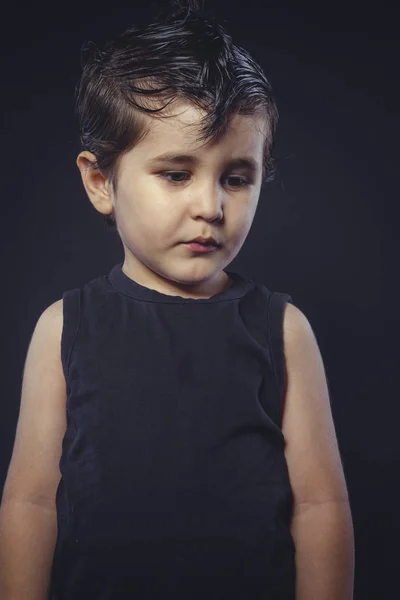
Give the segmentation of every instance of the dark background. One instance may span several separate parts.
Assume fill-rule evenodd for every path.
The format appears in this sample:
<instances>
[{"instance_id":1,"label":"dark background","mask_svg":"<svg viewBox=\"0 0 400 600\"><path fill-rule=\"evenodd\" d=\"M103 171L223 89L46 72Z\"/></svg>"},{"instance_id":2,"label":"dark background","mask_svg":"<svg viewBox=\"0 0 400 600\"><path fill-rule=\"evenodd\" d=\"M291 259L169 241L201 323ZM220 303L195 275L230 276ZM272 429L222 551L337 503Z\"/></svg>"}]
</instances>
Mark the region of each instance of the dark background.
<instances>
[{"instance_id":1,"label":"dark background","mask_svg":"<svg viewBox=\"0 0 400 600\"><path fill-rule=\"evenodd\" d=\"M354 525L356 561L355 600L397 598L400 526L398 328L398 265L397 228L399 141L399 37L395 8L382 3L364 4L354 2L325 4L214 0L215 14L223 19L236 44L246 47L263 68L273 87L280 113L275 154L278 160L277 178L262 191L253 226L239 256L228 266L276 291L288 292L312 324L323 357L331 396L331 404L350 497ZM78 129L73 110L73 90L80 74L79 55L82 42L91 39L100 44L149 13L149 2L103 3L14 5L2 15L1 53L2 279L2 348L3 382L0 439L0 481L2 490L11 456L19 410L23 367L30 338L40 313L64 293L110 271L113 265L123 261L122 242L109 231L87 197L75 161L79 152Z\"/></svg>"}]
</instances>

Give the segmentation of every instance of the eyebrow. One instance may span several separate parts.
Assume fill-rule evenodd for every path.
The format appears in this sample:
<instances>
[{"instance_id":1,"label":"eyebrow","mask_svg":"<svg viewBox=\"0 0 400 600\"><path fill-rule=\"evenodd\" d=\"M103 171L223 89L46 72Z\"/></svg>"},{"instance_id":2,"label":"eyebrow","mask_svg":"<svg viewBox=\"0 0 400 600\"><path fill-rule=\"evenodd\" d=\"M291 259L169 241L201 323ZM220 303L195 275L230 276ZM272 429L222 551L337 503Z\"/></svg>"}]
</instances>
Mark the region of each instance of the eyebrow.
<instances>
[{"instance_id":1,"label":"eyebrow","mask_svg":"<svg viewBox=\"0 0 400 600\"><path fill-rule=\"evenodd\" d=\"M193 155L185 154L177 154L168 152L152 158L145 162L147 166L155 166L163 163L167 163L177 165L187 164L198 165L202 162L199 158ZM251 157L238 157L228 161L227 166L234 168L246 168L253 172L257 172L259 169L259 165L257 161Z\"/></svg>"}]
</instances>

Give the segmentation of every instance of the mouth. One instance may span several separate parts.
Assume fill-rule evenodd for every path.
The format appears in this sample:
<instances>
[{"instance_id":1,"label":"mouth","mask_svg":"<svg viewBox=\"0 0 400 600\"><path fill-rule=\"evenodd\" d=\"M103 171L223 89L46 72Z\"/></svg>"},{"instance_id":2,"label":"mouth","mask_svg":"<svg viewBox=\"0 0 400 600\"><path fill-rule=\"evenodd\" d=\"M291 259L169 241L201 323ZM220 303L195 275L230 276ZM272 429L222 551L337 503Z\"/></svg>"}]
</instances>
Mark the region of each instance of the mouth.
<instances>
[{"instance_id":1,"label":"mouth","mask_svg":"<svg viewBox=\"0 0 400 600\"><path fill-rule=\"evenodd\" d=\"M199 242L194 241L190 242L184 242L184 246L185 245L191 250L197 252L204 252L202 253L210 252L219 248L221 246L218 244L214 244Z\"/></svg>"},{"instance_id":2,"label":"mouth","mask_svg":"<svg viewBox=\"0 0 400 600\"><path fill-rule=\"evenodd\" d=\"M185 243L196 243L204 245L208 245L219 246L221 245L211 236L203 237L205 236L197 236L197 237Z\"/></svg>"},{"instance_id":3,"label":"mouth","mask_svg":"<svg viewBox=\"0 0 400 600\"><path fill-rule=\"evenodd\" d=\"M198 244L204 246L215 246L217 247L221 245L214 242L204 242L196 240L192 240L184 243L191 244Z\"/></svg>"}]
</instances>

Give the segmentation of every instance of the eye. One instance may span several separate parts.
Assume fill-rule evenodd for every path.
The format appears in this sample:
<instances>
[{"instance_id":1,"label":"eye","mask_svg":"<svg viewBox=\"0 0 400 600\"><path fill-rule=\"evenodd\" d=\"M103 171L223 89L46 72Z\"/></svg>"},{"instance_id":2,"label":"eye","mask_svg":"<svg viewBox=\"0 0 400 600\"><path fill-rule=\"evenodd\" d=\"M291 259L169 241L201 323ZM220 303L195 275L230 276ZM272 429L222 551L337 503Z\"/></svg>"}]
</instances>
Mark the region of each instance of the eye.
<instances>
[{"instance_id":1,"label":"eye","mask_svg":"<svg viewBox=\"0 0 400 600\"><path fill-rule=\"evenodd\" d=\"M178 181L171 181L171 180L167 178L173 176L171 177L178 176L187 175L186 173L182 172L164 172L160 173L160 176L166 179L171 183L180 183L183 181L182 179Z\"/></svg>"},{"instance_id":2,"label":"eye","mask_svg":"<svg viewBox=\"0 0 400 600\"><path fill-rule=\"evenodd\" d=\"M164 171L159 174L159 176L165 179L174 185L181 183L185 180L181 179L177 181L168 179L170 177L177 177L175 176L181 177L187 175L191 175L184 172L172 172ZM240 188L249 185L249 181L245 178L241 176L229 176L225 178L227 179L239 181L239 185L233 185L232 187ZM242 182L240 185L240 181Z\"/></svg>"},{"instance_id":3,"label":"eye","mask_svg":"<svg viewBox=\"0 0 400 600\"><path fill-rule=\"evenodd\" d=\"M232 187L244 187L248 185L249 185L249 181L245 178L240 176L230 176L226 178L228 179L232 179L237 181L240 180L242 181L241 185L236 185Z\"/></svg>"}]
</instances>

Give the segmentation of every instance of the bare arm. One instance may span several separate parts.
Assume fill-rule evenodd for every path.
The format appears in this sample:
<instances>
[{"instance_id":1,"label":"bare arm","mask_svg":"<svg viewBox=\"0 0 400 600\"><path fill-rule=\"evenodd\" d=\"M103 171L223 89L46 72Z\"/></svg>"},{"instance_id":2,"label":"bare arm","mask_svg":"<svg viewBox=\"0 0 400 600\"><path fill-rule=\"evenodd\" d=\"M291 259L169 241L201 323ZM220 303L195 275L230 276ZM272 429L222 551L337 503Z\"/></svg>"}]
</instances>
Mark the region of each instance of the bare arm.
<instances>
[{"instance_id":1,"label":"bare arm","mask_svg":"<svg viewBox=\"0 0 400 600\"><path fill-rule=\"evenodd\" d=\"M319 350L316 338L308 321L302 312L288 303L284 321L284 343L287 373L287 379L282 430L286 441L285 452L294 498L292 532L296 549L296 600L352 600L355 558L353 526L348 493L330 403L329 392L322 357Z\"/></svg>"},{"instance_id":2,"label":"bare arm","mask_svg":"<svg viewBox=\"0 0 400 600\"><path fill-rule=\"evenodd\" d=\"M2 503L0 510L0 596L1 600L48 600L51 570L57 534L57 518L55 509L26 501L10 500Z\"/></svg>"},{"instance_id":3,"label":"bare arm","mask_svg":"<svg viewBox=\"0 0 400 600\"><path fill-rule=\"evenodd\" d=\"M56 492L61 477L59 466L62 450L62 442L66 427L66 383L62 368L60 346L63 321L63 307L62 300L51 305L43 312L36 325L28 350L24 370L20 409L13 451L4 487L0 513L0 600L47 600L53 557L57 535Z\"/></svg>"},{"instance_id":4,"label":"bare arm","mask_svg":"<svg viewBox=\"0 0 400 600\"><path fill-rule=\"evenodd\" d=\"M339 502L333 501L312 505L297 513L293 518L292 533L296 549L296 600L352 600L353 596L355 555L353 527L350 507L347 501Z\"/></svg>"}]
</instances>

